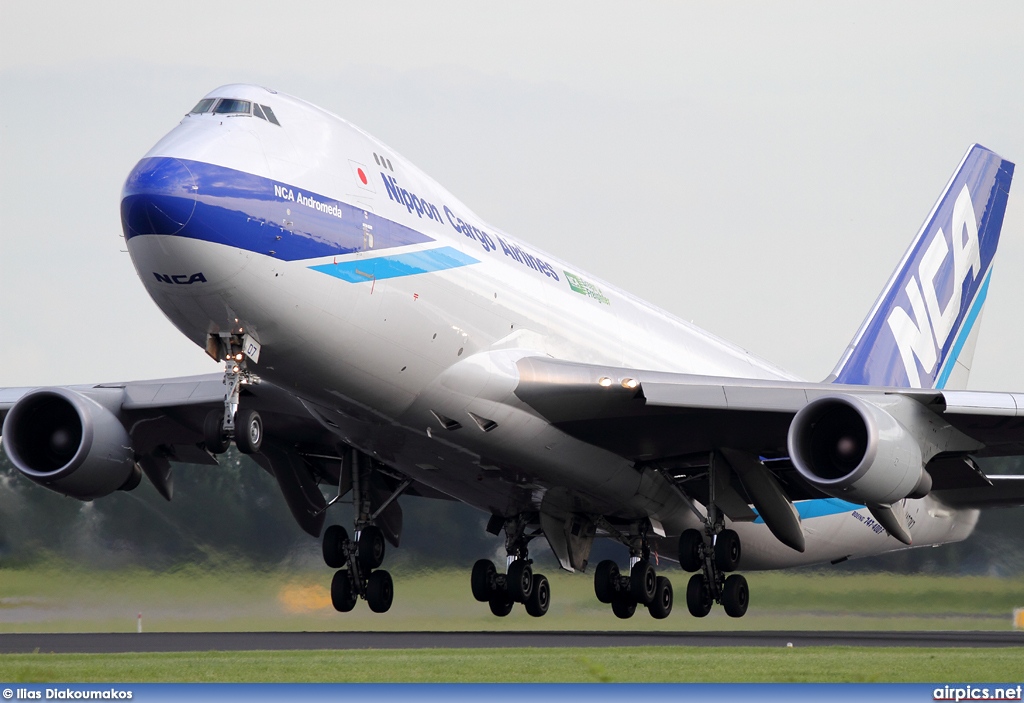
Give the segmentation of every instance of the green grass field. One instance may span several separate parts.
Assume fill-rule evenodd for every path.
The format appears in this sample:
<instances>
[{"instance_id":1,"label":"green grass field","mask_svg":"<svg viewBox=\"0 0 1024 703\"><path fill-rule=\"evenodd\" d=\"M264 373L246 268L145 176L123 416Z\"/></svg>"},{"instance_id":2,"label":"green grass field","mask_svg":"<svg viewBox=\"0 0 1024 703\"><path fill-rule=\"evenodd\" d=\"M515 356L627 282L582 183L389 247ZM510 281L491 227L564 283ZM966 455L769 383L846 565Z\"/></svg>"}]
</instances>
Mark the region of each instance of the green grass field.
<instances>
[{"instance_id":1,"label":"green grass field","mask_svg":"<svg viewBox=\"0 0 1024 703\"><path fill-rule=\"evenodd\" d=\"M554 600L548 616L535 620L519 608L500 620L469 596L468 574L461 571L416 571L394 567L396 602L389 614L375 615L361 602L351 614L336 614L329 602L330 573L326 570L264 572L235 566L212 570L185 568L161 573L143 570L99 571L57 565L24 569L0 568L0 632L134 632L139 611L146 631L489 630L722 630L755 629L860 630L867 629L1010 630L1013 608L1024 606L1024 578L937 577L872 574L835 576L806 573L748 574L753 600L746 618L730 619L717 607L707 619L693 619L681 599L687 574L666 570L677 590L676 609L668 620L654 621L642 608L631 620L619 620L593 597L591 576L549 572ZM29 654L0 656L0 680L11 682L128 682L189 681L381 682L770 681L879 682L1018 681L1024 678L1024 660L1019 649L935 649L816 647L796 648L653 648L413 650L86 655Z\"/></svg>"},{"instance_id":2,"label":"green grass field","mask_svg":"<svg viewBox=\"0 0 1024 703\"><path fill-rule=\"evenodd\" d=\"M8 683L33 682L482 682L881 682L1020 681L1024 674L1020 650L828 648L728 648L644 647L638 648L486 649L202 653L176 654L88 655L29 654L0 656L0 681Z\"/></svg>"},{"instance_id":3,"label":"green grass field","mask_svg":"<svg viewBox=\"0 0 1024 703\"><path fill-rule=\"evenodd\" d=\"M469 592L468 573L457 571L406 571L394 567L396 598L391 612L376 616L361 602L351 614L337 614L329 603L329 570L261 572L235 566L212 570L185 568L169 572L82 570L64 565L25 569L0 569L0 632L134 632L139 611L146 631L479 630L612 630L863 629L1004 630L1012 628L1012 609L1024 606L1024 578L900 576L885 574L828 576L799 573L750 573L751 607L744 619L730 619L717 607L707 619L693 619L686 611L682 595L688 575L677 569L664 571L673 581L677 596L676 609L668 620L655 621L641 608L631 620L620 620L594 598L591 576L550 572L553 605L545 618L531 618L518 606L508 618L493 618L486 605L474 601Z\"/></svg>"}]
</instances>

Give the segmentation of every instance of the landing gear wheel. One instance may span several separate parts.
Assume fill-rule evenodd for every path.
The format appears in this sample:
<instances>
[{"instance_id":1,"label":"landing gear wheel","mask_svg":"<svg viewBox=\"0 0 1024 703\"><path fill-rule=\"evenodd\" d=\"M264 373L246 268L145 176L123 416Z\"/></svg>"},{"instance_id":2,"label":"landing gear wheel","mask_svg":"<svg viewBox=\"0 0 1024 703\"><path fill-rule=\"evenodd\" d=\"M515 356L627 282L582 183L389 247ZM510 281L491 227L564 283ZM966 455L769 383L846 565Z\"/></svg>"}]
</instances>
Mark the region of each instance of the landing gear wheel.
<instances>
[{"instance_id":1,"label":"landing gear wheel","mask_svg":"<svg viewBox=\"0 0 1024 703\"><path fill-rule=\"evenodd\" d=\"M690 613L695 617L703 617L707 616L711 609L712 605L711 593L706 580L703 574L694 574L690 579L687 585L686 596L687 607Z\"/></svg>"},{"instance_id":2,"label":"landing gear wheel","mask_svg":"<svg viewBox=\"0 0 1024 703\"><path fill-rule=\"evenodd\" d=\"M659 576L657 582L654 598L648 607L651 616L657 619L663 619L668 617L671 612L673 604L673 589L671 583L668 578Z\"/></svg>"},{"instance_id":3,"label":"landing gear wheel","mask_svg":"<svg viewBox=\"0 0 1024 703\"><path fill-rule=\"evenodd\" d=\"M372 612L383 613L388 611L392 604L394 596L393 581L389 573L383 569L371 573L367 581L366 592L366 600Z\"/></svg>"},{"instance_id":4,"label":"landing gear wheel","mask_svg":"<svg viewBox=\"0 0 1024 703\"><path fill-rule=\"evenodd\" d=\"M509 566L507 574L507 588L508 596L515 602L525 603L529 598L532 592L533 586L533 575L531 566L526 560L518 559Z\"/></svg>"},{"instance_id":5,"label":"landing gear wheel","mask_svg":"<svg viewBox=\"0 0 1024 703\"><path fill-rule=\"evenodd\" d=\"M649 562L641 560L632 567L630 574L630 594L636 602L646 605L650 604L654 598L657 584L657 577L654 568Z\"/></svg>"},{"instance_id":6,"label":"landing gear wheel","mask_svg":"<svg viewBox=\"0 0 1024 703\"><path fill-rule=\"evenodd\" d=\"M335 609L340 612L350 612L354 607L357 601L357 595L352 586L347 569L343 569L336 572L333 578L331 586L331 595L332 603Z\"/></svg>"},{"instance_id":7,"label":"landing gear wheel","mask_svg":"<svg viewBox=\"0 0 1024 703\"><path fill-rule=\"evenodd\" d=\"M612 610L616 617L623 619L628 619L632 617L636 610L637 604L633 599L628 597L626 598L618 598L612 601Z\"/></svg>"},{"instance_id":8,"label":"landing gear wheel","mask_svg":"<svg viewBox=\"0 0 1024 703\"><path fill-rule=\"evenodd\" d=\"M741 554L741 548L739 536L735 531L727 529L719 533L715 542L714 549L716 562L720 570L724 572L732 572L738 567Z\"/></svg>"},{"instance_id":9,"label":"landing gear wheel","mask_svg":"<svg viewBox=\"0 0 1024 703\"><path fill-rule=\"evenodd\" d=\"M383 533L378 527L371 525L365 527L361 530L357 544L360 566L367 572L380 566L384 560L385 550L385 541Z\"/></svg>"},{"instance_id":10,"label":"landing gear wheel","mask_svg":"<svg viewBox=\"0 0 1024 703\"><path fill-rule=\"evenodd\" d=\"M601 603L609 604L613 602L616 591L616 587L619 577L619 570L615 562L608 560L603 560L596 566L594 581L595 594Z\"/></svg>"},{"instance_id":11,"label":"landing gear wheel","mask_svg":"<svg viewBox=\"0 0 1024 703\"><path fill-rule=\"evenodd\" d=\"M749 602L749 591L746 579L741 575L735 574L728 577L723 584L722 603L727 615L736 618L742 617L746 613Z\"/></svg>"},{"instance_id":12,"label":"landing gear wheel","mask_svg":"<svg viewBox=\"0 0 1024 703\"><path fill-rule=\"evenodd\" d=\"M471 575L471 583L472 593L475 599L480 602L489 602L494 591L492 587L494 583L496 574L496 568L492 560L482 559L474 563Z\"/></svg>"},{"instance_id":13,"label":"landing gear wheel","mask_svg":"<svg viewBox=\"0 0 1024 703\"><path fill-rule=\"evenodd\" d=\"M514 602L506 594L500 593L495 593L489 601L489 606L493 615L500 617L505 617L513 610Z\"/></svg>"},{"instance_id":14,"label":"landing gear wheel","mask_svg":"<svg viewBox=\"0 0 1024 703\"><path fill-rule=\"evenodd\" d=\"M334 569L338 569L345 565L346 561L345 546L348 541L348 535L344 527L337 525L331 525L326 530L323 537L322 550L324 560L327 566Z\"/></svg>"},{"instance_id":15,"label":"landing gear wheel","mask_svg":"<svg viewBox=\"0 0 1024 703\"><path fill-rule=\"evenodd\" d=\"M225 452L229 445L229 440L225 435L223 431L223 424L224 414L223 410L211 410L205 418L203 427L204 445L208 451L214 454L220 454Z\"/></svg>"},{"instance_id":16,"label":"landing gear wheel","mask_svg":"<svg viewBox=\"0 0 1024 703\"><path fill-rule=\"evenodd\" d=\"M246 454L253 454L259 452L263 439L263 422L258 412L250 409L240 409L236 412L235 421L235 443L238 450Z\"/></svg>"},{"instance_id":17,"label":"landing gear wheel","mask_svg":"<svg viewBox=\"0 0 1024 703\"><path fill-rule=\"evenodd\" d=\"M704 564L701 558L700 550L704 542L703 536L697 529L688 529L683 531L679 539L678 554L680 566L687 572L695 572L700 570Z\"/></svg>"},{"instance_id":18,"label":"landing gear wheel","mask_svg":"<svg viewBox=\"0 0 1024 703\"><path fill-rule=\"evenodd\" d=\"M536 617L541 617L547 613L550 603L550 589L548 579L542 575L533 575L532 593L525 603L525 607L529 615Z\"/></svg>"}]
</instances>

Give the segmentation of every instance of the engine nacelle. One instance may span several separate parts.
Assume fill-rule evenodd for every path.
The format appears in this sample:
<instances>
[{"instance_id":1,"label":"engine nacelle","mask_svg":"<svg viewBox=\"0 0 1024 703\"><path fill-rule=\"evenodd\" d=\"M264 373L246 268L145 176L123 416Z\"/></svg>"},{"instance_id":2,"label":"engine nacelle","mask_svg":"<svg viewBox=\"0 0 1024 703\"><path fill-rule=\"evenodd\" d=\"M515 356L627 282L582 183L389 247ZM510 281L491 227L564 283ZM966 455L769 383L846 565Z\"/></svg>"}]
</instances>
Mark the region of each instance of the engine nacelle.
<instances>
[{"instance_id":1,"label":"engine nacelle","mask_svg":"<svg viewBox=\"0 0 1024 703\"><path fill-rule=\"evenodd\" d=\"M931 479L924 467L936 450L930 441L922 441L922 432L911 432L884 407L853 395L837 395L814 400L796 414L789 429L788 444L791 459L798 472L811 484L828 495L865 504L890 504L908 497L922 497L931 489ZM918 405L914 400L899 396L885 398L885 403L914 423L918 408L900 405L906 403Z\"/></svg>"},{"instance_id":2,"label":"engine nacelle","mask_svg":"<svg viewBox=\"0 0 1024 703\"><path fill-rule=\"evenodd\" d=\"M67 388L45 388L28 392L9 410L3 425L3 445L9 458L18 470L33 481L60 493L82 500L90 500L107 495L120 488L131 488L139 479L130 438L118 418L106 408L90 398Z\"/></svg>"}]
</instances>

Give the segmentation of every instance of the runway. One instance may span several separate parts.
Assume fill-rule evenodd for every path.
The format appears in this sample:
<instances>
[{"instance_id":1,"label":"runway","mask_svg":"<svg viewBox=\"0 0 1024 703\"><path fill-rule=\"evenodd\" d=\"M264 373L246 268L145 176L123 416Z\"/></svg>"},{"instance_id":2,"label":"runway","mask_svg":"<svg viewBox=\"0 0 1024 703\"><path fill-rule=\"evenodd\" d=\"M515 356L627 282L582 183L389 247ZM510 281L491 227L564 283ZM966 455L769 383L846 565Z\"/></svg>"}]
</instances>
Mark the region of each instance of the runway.
<instances>
[{"instance_id":1,"label":"runway","mask_svg":"<svg viewBox=\"0 0 1024 703\"><path fill-rule=\"evenodd\" d=\"M843 646L872 647L1024 647L1024 632L858 631L823 632L801 631L677 632L599 632L585 631L563 632L281 632L181 633L16 633L0 635L0 653L136 653L145 652L274 651L381 649L551 647L704 647L727 646L778 647Z\"/></svg>"}]
</instances>

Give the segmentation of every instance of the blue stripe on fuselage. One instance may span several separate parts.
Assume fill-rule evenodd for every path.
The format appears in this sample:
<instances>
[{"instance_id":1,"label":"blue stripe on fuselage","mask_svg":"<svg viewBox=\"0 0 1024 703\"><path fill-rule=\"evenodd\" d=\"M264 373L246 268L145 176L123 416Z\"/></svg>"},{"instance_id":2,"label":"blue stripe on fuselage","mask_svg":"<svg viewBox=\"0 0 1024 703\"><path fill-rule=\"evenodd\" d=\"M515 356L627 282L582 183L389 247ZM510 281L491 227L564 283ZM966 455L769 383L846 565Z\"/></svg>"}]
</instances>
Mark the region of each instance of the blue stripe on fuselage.
<instances>
[{"instance_id":1,"label":"blue stripe on fuselage","mask_svg":"<svg viewBox=\"0 0 1024 703\"><path fill-rule=\"evenodd\" d=\"M125 238L151 234L172 235L218 243L289 261L350 254L371 248L375 251L436 241L429 236L358 207L257 175L202 162L164 157L141 159L127 179L122 196L121 214Z\"/></svg>"},{"instance_id":2,"label":"blue stripe on fuselage","mask_svg":"<svg viewBox=\"0 0 1024 703\"><path fill-rule=\"evenodd\" d=\"M852 503L838 498L829 498L800 501L794 503L800 518L805 519L814 518L850 512L865 507L861 504ZM763 519L758 515L754 522L763 524Z\"/></svg>"},{"instance_id":3,"label":"blue stripe on fuselage","mask_svg":"<svg viewBox=\"0 0 1024 703\"><path fill-rule=\"evenodd\" d=\"M373 258L365 258L337 263L331 263L313 266L309 268L352 283L356 283L428 273L479 263L479 261L451 247L442 247L434 249Z\"/></svg>"}]
</instances>

